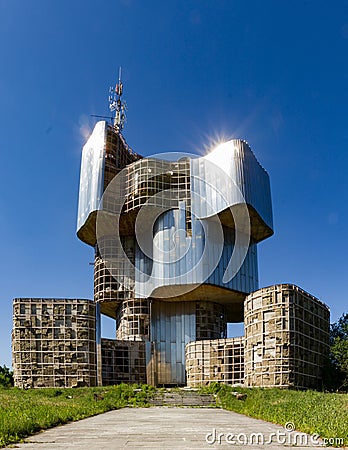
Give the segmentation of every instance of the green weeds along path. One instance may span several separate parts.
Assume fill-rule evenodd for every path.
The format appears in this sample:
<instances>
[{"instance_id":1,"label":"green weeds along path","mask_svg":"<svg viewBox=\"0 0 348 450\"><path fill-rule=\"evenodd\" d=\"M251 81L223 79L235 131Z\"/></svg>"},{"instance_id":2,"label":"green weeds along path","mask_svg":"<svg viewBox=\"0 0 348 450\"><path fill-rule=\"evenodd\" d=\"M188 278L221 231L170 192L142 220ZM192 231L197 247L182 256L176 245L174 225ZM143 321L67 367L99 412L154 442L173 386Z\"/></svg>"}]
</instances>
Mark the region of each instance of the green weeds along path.
<instances>
[{"instance_id":1,"label":"green weeds along path","mask_svg":"<svg viewBox=\"0 0 348 450\"><path fill-rule=\"evenodd\" d=\"M6 389L0 389L0 447L16 442L40 430L126 406L150 406L148 401L157 392L163 392L147 385L122 385L94 388L56 389L38 389L25 391L14 388ZM214 384L201 390L204 393L217 394L217 403L225 409L235 411L253 417L284 425L288 422L292 422L297 430L311 434L318 434L323 438L340 438L344 440L344 445L348 446L348 394L335 394L310 391L296 391L276 389L252 389L232 388L228 386ZM236 391L247 395L244 399L238 399L231 394Z\"/></svg>"},{"instance_id":2,"label":"green weeds along path","mask_svg":"<svg viewBox=\"0 0 348 450\"><path fill-rule=\"evenodd\" d=\"M215 383L201 390L204 392L217 394L219 404L222 408L282 425L293 424L296 430L311 434L318 434L321 438L332 439L336 438L343 439L343 445L348 446L348 394L326 393L308 390L306 391L284 390L277 388L264 389L260 388L232 388L225 385ZM230 392L238 392L247 395L242 401Z\"/></svg>"},{"instance_id":3,"label":"green weeds along path","mask_svg":"<svg viewBox=\"0 0 348 450\"><path fill-rule=\"evenodd\" d=\"M14 388L8 389L0 389L0 447L16 442L41 430L84 418L111 410L129 406L148 406L147 397L155 389L149 386L122 385L97 388L53 389L35 389L26 391Z\"/></svg>"}]
</instances>

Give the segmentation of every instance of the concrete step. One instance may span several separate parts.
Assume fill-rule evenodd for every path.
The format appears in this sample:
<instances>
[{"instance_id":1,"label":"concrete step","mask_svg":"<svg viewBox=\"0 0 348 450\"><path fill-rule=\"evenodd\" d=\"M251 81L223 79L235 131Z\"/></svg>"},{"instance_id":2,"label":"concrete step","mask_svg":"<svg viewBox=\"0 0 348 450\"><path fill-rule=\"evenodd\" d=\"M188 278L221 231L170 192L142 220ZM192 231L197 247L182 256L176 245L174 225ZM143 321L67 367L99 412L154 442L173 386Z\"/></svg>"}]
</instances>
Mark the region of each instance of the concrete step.
<instances>
[{"instance_id":1,"label":"concrete step","mask_svg":"<svg viewBox=\"0 0 348 450\"><path fill-rule=\"evenodd\" d=\"M171 389L167 387L166 389L160 390L150 399L149 398L149 403L154 406L179 406L212 407L216 407L216 401L213 395L207 394L201 394L194 390L175 388Z\"/></svg>"}]
</instances>

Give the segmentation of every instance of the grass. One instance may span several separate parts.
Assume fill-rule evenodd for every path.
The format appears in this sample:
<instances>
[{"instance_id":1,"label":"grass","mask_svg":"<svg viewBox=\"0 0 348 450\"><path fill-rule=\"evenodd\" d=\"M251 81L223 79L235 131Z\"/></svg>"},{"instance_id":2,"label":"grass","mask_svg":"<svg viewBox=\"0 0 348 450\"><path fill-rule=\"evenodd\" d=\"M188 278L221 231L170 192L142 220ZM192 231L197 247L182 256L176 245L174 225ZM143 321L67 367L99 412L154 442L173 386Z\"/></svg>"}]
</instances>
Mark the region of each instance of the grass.
<instances>
[{"instance_id":1,"label":"grass","mask_svg":"<svg viewBox=\"0 0 348 450\"><path fill-rule=\"evenodd\" d=\"M129 385L122 384L115 386L88 388L62 389L35 389L26 391L15 388L8 389L0 388L0 447L17 442L34 433L54 426L77 420L108 411L128 406L149 406L147 399L155 389L149 386Z\"/></svg>"},{"instance_id":2,"label":"grass","mask_svg":"<svg viewBox=\"0 0 348 450\"><path fill-rule=\"evenodd\" d=\"M234 411L252 417L283 425L291 421L295 426L296 430L310 434L319 434L321 438L330 440L336 446L343 446L336 438L343 439L343 445L348 445L348 394L325 393L311 390L301 391L276 389L248 388L232 388L228 386L214 383L207 387L202 389L202 392L217 394L219 404L223 409ZM230 393L234 391L248 395L244 400L240 400Z\"/></svg>"},{"instance_id":3,"label":"grass","mask_svg":"<svg viewBox=\"0 0 348 450\"><path fill-rule=\"evenodd\" d=\"M64 389L36 389L24 391L16 388L6 389L0 389L0 447L17 442L41 430L108 411L128 406L149 406L148 400L157 392L164 391L147 385L130 385L122 384L115 386L88 388ZM202 389L201 392L217 394L217 401L222 408L282 425L291 422L295 424L296 430L311 434L318 434L323 438L336 438L343 439L343 444L348 446L348 394L336 394L313 391L301 391L273 389L249 388L236 388L216 383ZM239 400L230 392L235 391L248 395L244 400ZM341 445L336 440L333 445Z\"/></svg>"}]
</instances>

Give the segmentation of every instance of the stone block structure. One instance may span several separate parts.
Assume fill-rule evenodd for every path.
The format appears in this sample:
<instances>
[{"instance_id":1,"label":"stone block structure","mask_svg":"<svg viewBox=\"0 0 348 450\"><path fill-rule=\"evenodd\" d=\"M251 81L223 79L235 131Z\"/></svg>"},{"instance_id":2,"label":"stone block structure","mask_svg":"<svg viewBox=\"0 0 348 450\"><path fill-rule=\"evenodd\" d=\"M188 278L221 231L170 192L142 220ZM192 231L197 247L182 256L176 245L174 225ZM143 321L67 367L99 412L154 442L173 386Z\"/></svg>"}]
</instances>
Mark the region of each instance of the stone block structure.
<instances>
[{"instance_id":1,"label":"stone block structure","mask_svg":"<svg viewBox=\"0 0 348 450\"><path fill-rule=\"evenodd\" d=\"M186 345L186 361L187 387L195 387L209 384L212 382L222 382L226 384L244 384L244 337L237 337L235 338L195 341Z\"/></svg>"},{"instance_id":2,"label":"stone block structure","mask_svg":"<svg viewBox=\"0 0 348 450\"><path fill-rule=\"evenodd\" d=\"M296 286L289 284L282 284L264 288L250 294L245 300L245 386L309 388L321 388L322 370L329 352L329 308L316 298Z\"/></svg>"},{"instance_id":3,"label":"stone block structure","mask_svg":"<svg viewBox=\"0 0 348 450\"><path fill-rule=\"evenodd\" d=\"M189 342L186 346L186 360L187 384L192 387L216 382L228 384L244 384L250 387L321 388L322 372L329 350L329 308L316 298L298 287L290 284L282 284L260 289L247 296L244 305L245 310L244 323L246 337Z\"/></svg>"},{"instance_id":4,"label":"stone block structure","mask_svg":"<svg viewBox=\"0 0 348 450\"><path fill-rule=\"evenodd\" d=\"M95 303L89 300L81 299L16 298L13 302L13 322L12 349L15 386L23 388L38 387L58 387L95 386L97 382L96 371L96 324Z\"/></svg>"},{"instance_id":5,"label":"stone block structure","mask_svg":"<svg viewBox=\"0 0 348 450\"><path fill-rule=\"evenodd\" d=\"M102 367L102 385L109 385L123 383L146 383L146 361L145 342L141 341L125 341L101 338Z\"/></svg>"}]
</instances>

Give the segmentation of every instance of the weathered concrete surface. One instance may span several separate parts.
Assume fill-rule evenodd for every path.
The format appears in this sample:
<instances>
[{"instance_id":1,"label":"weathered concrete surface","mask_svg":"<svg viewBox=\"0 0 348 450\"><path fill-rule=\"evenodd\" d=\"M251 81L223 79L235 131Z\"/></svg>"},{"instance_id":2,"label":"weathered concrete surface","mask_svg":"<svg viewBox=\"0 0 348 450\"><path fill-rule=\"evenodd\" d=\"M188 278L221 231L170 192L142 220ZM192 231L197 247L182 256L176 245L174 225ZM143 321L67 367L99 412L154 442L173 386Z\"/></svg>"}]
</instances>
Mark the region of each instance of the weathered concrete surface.
<instances>
[{"instance_id":1,"label":"weathered concrete surface","mask_svg":"<svg viewBox=\"0 0 348 450\"><path fill-rule=\"evenodd\" d=\"M16 448L46 450L66 449L81 450L113 450L125 448L130 449L190 449L221 448L266 449L271 433L276 433L273 437L272 450L288 448L295 442L286 440L284 428L279 426L231 412L218 409L198 408L153 407L151 408L126 408L110 412L51 429L29 438L27 443L17 444ZM316 446L307 435L302 435L302 441L298 441L297 449L306 448ZM261 433L264 437L264 443L250 444L251 433ZM238 443L236 437L232 438L228 433L238 434L244 433L238 437L242 441ZM291 440L295 437L295 432L289 433ZM280 442L287 441L286 445L277 442L280 438ZM277 440L276 432L281 433ZM231 443L226 442L226 438L230 439Z\"/></svg>"}]
</instances>

